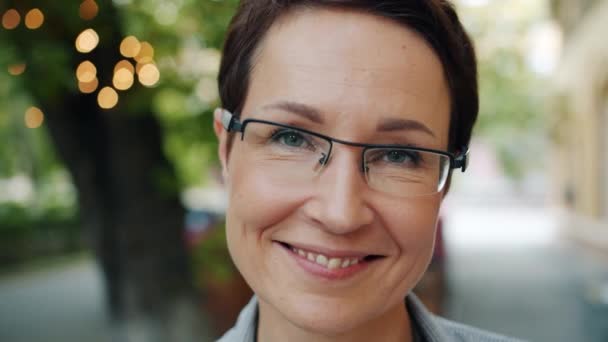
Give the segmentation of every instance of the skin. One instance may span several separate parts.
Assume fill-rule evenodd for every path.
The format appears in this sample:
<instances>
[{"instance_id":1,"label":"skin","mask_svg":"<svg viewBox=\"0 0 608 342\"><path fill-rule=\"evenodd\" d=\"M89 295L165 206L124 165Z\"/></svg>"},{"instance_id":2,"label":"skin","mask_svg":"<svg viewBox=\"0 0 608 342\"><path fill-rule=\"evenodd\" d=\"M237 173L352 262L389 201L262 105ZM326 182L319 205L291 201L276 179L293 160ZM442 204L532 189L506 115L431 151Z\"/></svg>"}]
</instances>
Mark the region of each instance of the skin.
<instances>
[{"instance_id":1,"label":"skin","mask_svg":"<svg viewBox=\"0 0 608 342\"><path fill-rule=\"evenodd\" d=\"M214 127L220 143L219 152L229 196L227 215L227 237L230 253L239 270L257 295L260 303L258 337L259 341L368 341L372 340L411 341L411 324L402 300L420 279L431 259L437 216L444 194L399 198L370 189L360 169L361 148L335 144L331 159L318 178L305 185L284 186L272 183L248 156L244 142L236 138L228 151L229 136L222 127L216 111ZM439 59L425 41L413 31L386 19L363 13L331 9L302 9L286 15L272 26L259 49L241 119L254 117L298 126L349 141L369 143L397 143L446 150L448 143L450 99L447 85ZM315 278L296 265L277 241L304 244L336 250L360 251L384 256L353 277L337 281ZM315 108L318 123L276 103L294 103ZM426 127L432 134L415 125L394 125L401 120L414 121Z\"/></svg>"}]
</instances>

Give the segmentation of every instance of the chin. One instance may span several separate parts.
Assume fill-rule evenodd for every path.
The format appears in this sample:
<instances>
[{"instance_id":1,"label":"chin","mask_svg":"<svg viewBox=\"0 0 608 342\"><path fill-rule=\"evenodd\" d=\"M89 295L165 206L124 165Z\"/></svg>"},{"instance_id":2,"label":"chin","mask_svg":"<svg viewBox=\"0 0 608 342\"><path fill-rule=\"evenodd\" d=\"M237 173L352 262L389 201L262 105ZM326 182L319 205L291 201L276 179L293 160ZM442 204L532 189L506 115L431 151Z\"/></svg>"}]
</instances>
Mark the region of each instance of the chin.
<instances>
[{"instance_id":1,"label":"chin","mask_svg":"<svg viewBox=\"0 0 608 342\"><path fill-rule=\"evenodd\" d=\"M284 316L293 324L301 329L318 334L330 337L334 337L345 334L355 329L374 317L373 313L367 310L363 310L351 300L345 299L321 298L314 296L308 296L314 298L306 298L307 296L301 296L288 301L282 302L283 307L279 309ZM368 309L370 306L364 306Z\"/></svg>"}]
</instances>

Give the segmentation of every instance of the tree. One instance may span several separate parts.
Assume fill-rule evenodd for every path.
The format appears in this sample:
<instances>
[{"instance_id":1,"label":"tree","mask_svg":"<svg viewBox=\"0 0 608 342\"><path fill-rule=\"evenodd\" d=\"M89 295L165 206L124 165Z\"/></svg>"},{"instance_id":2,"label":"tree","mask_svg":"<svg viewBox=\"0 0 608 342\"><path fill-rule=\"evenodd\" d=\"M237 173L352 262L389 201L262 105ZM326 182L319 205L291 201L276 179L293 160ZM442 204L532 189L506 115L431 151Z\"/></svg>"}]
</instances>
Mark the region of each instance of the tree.
<instances>
[{"instance_id":1,"label":"tree","mask_svg":"<svg viewBox=\"0 0 608 342\"><path fill-rule=\"evenodd\" d=\"M193 152L212 149L207 144L211 136L210 120L204 115L216 98L207 96L207 106L199 104L187 114L178 113L181 101L186 100L200 80L179 74L180 66L165 66L165 81L153 89L136 86L120 94L119 103L114 106L102 97L100 88L112 85L116 74L116 63L127 58L118 49L127 31L160 43L155 45L157 56L175 56L184 33L192 36L203 31L210 39L201 41L219 46L226 22L235 2L223 3L187 1L182 3L181 13L190 13L178 21L167 16L177 16L179 8L172 2L133 1L118 8L109 1L58 2L16 1L0 4L0 14L14 8L21 18L14 29L8 25L0 33L0 50L10 51L2 56L7 60L25 64L26 70L19 76L20 91L29 95L44 114L45 124L57 155L68 170L77 190L81 221L88 234L104 276L110 313L115 322L125 323L126 332L144 333L145 341L193 340L199 335L200 317L194 306L198 301L193 285L188 255L183 242L183 224L184 210L179 200L179 190L186 184L199 181L192 170L201 164L187 166ZM91 94L84 94L73 75L85 59L95 65L98 88ZM100 39L89 53L79 53L74 46L74 39L88 27L92 27ZM44 16L43 26L34 29L28 14L37 7ZM149 62L154 69L157 64L149 60L139 63L138 69ZM166 150L173 151L172 160L167 157ZM175 156L180 147L185 156Z\"/></svg>"}]
</instances>

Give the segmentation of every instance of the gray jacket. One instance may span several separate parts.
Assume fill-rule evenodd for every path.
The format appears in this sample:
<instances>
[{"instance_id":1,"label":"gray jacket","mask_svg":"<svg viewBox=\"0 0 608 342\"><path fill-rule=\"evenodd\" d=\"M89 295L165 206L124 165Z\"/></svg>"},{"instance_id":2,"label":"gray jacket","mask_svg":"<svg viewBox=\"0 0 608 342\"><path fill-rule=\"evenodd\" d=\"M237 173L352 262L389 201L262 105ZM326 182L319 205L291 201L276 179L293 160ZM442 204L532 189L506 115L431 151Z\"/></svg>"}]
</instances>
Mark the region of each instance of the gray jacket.
<instances>
[{"instance_id":1,"label":"gray jacket","mask_svg":"<svg viewBox=\"0 0 608 342\"><path fill-rule=\"evenodd\" d=\"M521 340L506 337L484 331L447 320L436 316L429 312L414 294L407 295L405 302L416 330L419 335L415 340L419 340L425 342L516 342ZM255 338L257 321L257 314L258 306L257 299L255 295L239 315L236 325L225 334L218 342L255 342Z\"/></svg>"}]
</instances>

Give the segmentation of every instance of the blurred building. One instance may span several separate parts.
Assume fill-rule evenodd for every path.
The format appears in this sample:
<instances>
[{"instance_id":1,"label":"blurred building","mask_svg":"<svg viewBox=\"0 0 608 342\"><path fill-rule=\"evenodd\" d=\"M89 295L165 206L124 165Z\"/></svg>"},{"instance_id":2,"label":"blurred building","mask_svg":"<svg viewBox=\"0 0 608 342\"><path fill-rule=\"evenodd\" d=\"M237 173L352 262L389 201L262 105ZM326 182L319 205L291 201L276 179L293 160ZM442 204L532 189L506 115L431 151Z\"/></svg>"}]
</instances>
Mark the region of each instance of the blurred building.
<instances>
[{"instance_id":1,"label":"blurred building","mask_svg":"<svg viewBox=\"0 0 608 342\"><path fill-rule=\"evenodd\" d=\"M608 251L608 4L608 0L552 0L552 15L559 24L563 33L563 49L561 61L555 74L553 94L550 107L550 119L552 139L556 147L553 168L556 196L567 210L571 219L568 223L575 235Z\"/></svg>"}]
</instances>

